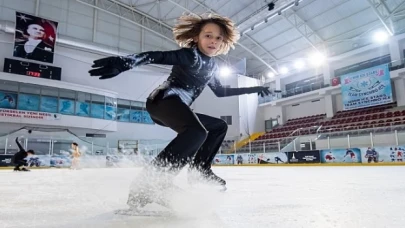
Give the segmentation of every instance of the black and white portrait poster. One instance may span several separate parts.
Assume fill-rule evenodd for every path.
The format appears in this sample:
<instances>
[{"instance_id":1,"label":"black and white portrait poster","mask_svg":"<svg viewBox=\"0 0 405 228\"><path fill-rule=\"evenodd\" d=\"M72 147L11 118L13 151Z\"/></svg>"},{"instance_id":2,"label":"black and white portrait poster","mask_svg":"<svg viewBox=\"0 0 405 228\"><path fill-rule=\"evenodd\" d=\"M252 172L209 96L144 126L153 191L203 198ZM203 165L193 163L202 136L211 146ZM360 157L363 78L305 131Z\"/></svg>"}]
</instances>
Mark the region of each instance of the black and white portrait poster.
<instances>
[{"instance_id":1,"label":"black and white portrait poster","mask_svg":"<svg viewBox=\"0 0 405 228\"><path fill-rule=\"evenodd\" d=\"M40 61L42 62L53 63L54 55L54 49L57 37L57 30L58 22L53 21L30 15L24 13L16 12L16 25L15 32L14 51L13 56L28 59Z\"/></svg>"}]
</instances>

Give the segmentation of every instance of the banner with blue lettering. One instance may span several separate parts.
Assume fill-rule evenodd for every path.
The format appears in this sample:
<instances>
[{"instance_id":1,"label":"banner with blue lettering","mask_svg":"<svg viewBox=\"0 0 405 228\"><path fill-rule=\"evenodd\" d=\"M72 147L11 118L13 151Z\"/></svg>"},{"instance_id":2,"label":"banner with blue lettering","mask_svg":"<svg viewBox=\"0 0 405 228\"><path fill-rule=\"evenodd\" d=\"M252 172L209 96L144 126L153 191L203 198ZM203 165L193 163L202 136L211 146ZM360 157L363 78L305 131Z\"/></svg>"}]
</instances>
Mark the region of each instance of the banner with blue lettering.
<instances>
[{"instance_id":1,"label":"banner with blue lettering","mask_svg":"<svg viewBox=\"0 0 405 228\"><path fill-rule=\"evenodd\" d=\"M392 94L392 90L389 71L388 64L385 64L352 73L341 76L341 87L343 107L344 110L349 110L378 105L389 103L393 101Z\"/></svg>"}]
</instances>

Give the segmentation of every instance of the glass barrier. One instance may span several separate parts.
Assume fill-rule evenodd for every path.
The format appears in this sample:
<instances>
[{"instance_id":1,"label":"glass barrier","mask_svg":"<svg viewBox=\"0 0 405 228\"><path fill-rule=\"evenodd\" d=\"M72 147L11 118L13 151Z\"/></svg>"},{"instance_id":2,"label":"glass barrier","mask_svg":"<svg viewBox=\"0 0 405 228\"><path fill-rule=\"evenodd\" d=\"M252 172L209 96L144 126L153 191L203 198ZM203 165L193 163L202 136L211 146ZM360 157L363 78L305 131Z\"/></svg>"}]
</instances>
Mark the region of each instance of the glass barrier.
<instances>
[{"instance_id":1,"label":"glass barrier","mask_svg":"<svg viewBox=\"0 0 405 228\"><path fill-rule=\"evenodd\" d=\"M56 88L51 88L57 94L51 97L49 87L18 83L17 84L17 89L19 88L20 92L7 90L7 87L11 84L16 84L15 82L0 80L0 108L3 109L30 111L36 111L52 113L59 113L65 115L71 115L117 121L122 122L127 122L149 124L154 124L148 112L146 111L144 103L140 102L134 102L128 101L129 105L125 108L119 105L117 110L117 103L120 104L126 101L119 101L115 98L106 97L94 94L83 94L83 92L77 91L69 91ZM21 91L26 91L30 89L37 89L37 94L22 93Z\"/></svg>"},{"instance_id":2,"label":"glass barrier","mask_svg":"<svg viewBox=\"0 0 405 228\"><path fill-rule=\"evenodd\" d=\"M405 136L405 125L400 122L396 122L366 126L329 127L324 129L321 129L317 132L318 136L317 141L324 141L320 144L322 148L331 148L358 147L379 146L400 145L401 143L405 143L401 136ZM329 143L325 143L326 140Z\"/></svg>"},{"instance_id":3,"label":"glass barrier","mask_svg":"<svg viewBox=\"0 0 405 228\"><path fill-rule=\"evenodd\" d=\"M293 144L297 141L294 141L298 138L294 136L290 136L290 137L283 138L265 139L250 141L248 142L243 146L236 149L230 150L226 153L262 153L281 152L287 148L295 148L297 147Z\"/></svg>"},{"instance_id":4,"label":"glass barrier","mask_svg":"<svg viewBox=\"0 0 405 228\"><path fill-rule=\"evenodd\" d=\"M236 153L250 153L273 152L283 152L296 150L300 150L300 144L309 142L313 149L347 148L352 147L386 146L393 145L401 145L405 144L405 126L402 121L396 122L386 123L381 126L381 124L366 126L335 126L299 128L294 131L287 138L272 138L253 141L237 150ZM312 145L313 141L316 145Z\"/></svg>"},{"instance_id":5,"label":"glass barrier","mask_svg":"<svg viewBox=\"0 0 405 228\"><path fill-rule=\"evenodd\" d=\"M156 156L161 150L163 150L170 141L168 140L137 140L139 139L125 140L135 142L130 147L130 148L118 150L117 146L113 145L110 145L111 140L104 138L88 138L78 136L68 130L64 129L50 128L31 128L25 127L17 130L0 136L0 145L1 147L0 154L13 154L19 151L16 141L17 136L18 140L24 149L31 149L35 151L37 155L49 155L66 156L72 153L71 145L74 142L78 143L82 155L97 155L120 154L136 154Z\"/></svg>"},{"instance_id":6,"label":"glass barrier","mask_svg":"<svg viewBox=\"0 0 405 228\"><path fill-rule=\"evenodd\" d=\"M0 138L0 154L5 154L6 152L7 143L7 139L5 138Z\"/></svg>"}]
</instances>

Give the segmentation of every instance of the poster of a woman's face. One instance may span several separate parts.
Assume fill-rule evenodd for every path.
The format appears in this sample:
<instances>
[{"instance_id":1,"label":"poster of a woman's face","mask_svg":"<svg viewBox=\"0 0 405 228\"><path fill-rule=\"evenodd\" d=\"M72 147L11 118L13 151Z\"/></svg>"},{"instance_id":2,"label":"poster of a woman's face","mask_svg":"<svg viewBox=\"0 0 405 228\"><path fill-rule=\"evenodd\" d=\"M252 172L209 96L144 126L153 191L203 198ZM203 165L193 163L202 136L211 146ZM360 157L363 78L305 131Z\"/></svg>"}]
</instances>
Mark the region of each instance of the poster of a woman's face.
<instances>
[{"instance_id":1,"label":"poster of a woman's face","mask_svg":"<svg viewBox=\"0 0 405 228\"><path fill-rule=\"evenodd\" d=\"M53 63L54 53L54 49L57 37L57 30L58 22L53 21L30 15L24 13L16 12L16 25L15 32L14 51L13 56L22 58L35 60L49 63Z\"/></svg>"}]
</instances>

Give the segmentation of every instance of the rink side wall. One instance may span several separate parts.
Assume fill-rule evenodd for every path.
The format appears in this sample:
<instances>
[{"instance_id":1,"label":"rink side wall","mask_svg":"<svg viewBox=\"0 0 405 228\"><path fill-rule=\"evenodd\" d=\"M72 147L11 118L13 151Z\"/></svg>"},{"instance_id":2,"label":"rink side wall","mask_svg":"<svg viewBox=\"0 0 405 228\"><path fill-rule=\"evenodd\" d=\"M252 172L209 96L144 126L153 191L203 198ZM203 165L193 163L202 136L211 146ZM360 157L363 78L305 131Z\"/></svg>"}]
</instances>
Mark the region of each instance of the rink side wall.
<instances>
[{"instance_id":1,"label":"rink side wall","mask_svg":"<svg viewBox=\"0 0 405 228\"><path fill-rule=\"evenodd\" d=\"M271 153L249 153L227 154L217 154L213 162L213 166L362 166L367 165L380 166L405 165L405 146L386 146L384 147L364 148L335 149L319 150L295 151ZM140 167L148 164L155 156L137 155L86 155L81 157L80 162L82 168L101 168L112 167L119 168ZM26 159L34 168L48 168L52 167L59 168L66 168L71 166L71 156L67 155L36 155ZM0 155L0 168L8 169L12 167L11 160L12 155Z\"/></svg>"}]
</instances>

